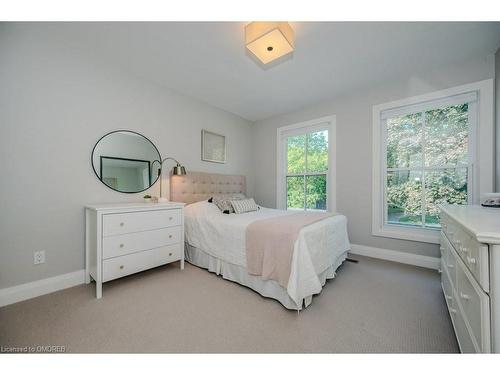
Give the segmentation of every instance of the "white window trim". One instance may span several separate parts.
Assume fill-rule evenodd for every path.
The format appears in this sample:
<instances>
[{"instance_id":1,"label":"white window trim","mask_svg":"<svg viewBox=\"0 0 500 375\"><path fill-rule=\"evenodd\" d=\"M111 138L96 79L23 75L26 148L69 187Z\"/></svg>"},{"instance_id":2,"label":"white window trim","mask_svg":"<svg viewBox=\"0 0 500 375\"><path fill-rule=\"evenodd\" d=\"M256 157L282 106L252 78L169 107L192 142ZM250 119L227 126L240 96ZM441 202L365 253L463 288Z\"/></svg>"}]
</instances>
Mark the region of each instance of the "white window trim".
<instances>
[{"instance_id":1,"label":"white window trim","mask_svg":"<svg viewBox=\"0 0 500 375\"><path fill-rule=\"evenodd\" d=\"M294 124L281 127L277 129L277 146L276 150L277 159L276 204L278 209L286 209L286 187L284 183L285 175L285 154L284 143L282 142L283 134L292 131L302 129L314 129L315 126L322 124L327 123L328 135L328 160L327 185L328 189L327 194L327 211L335 212L336 208L336 120L336 116L332 115L324 117Z\"/></svg>"},{"instance_id":2,"label":"white window trim","mask_svg":"<svg viewBox=\"0 0 500 375\"><path fill-rule=\"evenodd\" d=\"M427 101L432 101L473 91L477 92L478 97L476 106L477 126L471 140L471 147L475 155L473 156L474 164L472 169L474 184L472 188L472 204L479 204L481 197L486 193L493 192L494 186L494 79L490 79L477 82L391 102L373 106L372 118L373 126L373 165L372 188L372 235L430 243L439 243L439 231L430 229L405 227L394 225L385 225L384 220L384 183L383 179L385 165L383 144L381 113L386 110L393 109L399 107L413 105Z\"/></svg>"}]
</instances>

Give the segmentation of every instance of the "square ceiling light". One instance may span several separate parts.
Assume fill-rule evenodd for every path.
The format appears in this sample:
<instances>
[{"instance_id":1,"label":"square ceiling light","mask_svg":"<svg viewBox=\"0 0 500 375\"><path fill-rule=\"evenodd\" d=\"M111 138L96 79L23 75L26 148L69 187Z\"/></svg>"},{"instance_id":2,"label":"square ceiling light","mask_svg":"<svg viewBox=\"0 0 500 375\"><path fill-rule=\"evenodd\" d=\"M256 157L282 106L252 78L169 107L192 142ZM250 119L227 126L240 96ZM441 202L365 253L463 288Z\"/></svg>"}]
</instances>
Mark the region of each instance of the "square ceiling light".
<instances>
[{"instance_id":1,"label":"square ceiling light","mask_svg":"<svg viewBox=\"0 0 500 375\"><path fill-rule=\"evenodd\" d=\"M288 22L250 22L245 28L245 40L246 48L256 56L263 64L267 64L294 51L294 32Z\"/></svg>"}]
</instances>

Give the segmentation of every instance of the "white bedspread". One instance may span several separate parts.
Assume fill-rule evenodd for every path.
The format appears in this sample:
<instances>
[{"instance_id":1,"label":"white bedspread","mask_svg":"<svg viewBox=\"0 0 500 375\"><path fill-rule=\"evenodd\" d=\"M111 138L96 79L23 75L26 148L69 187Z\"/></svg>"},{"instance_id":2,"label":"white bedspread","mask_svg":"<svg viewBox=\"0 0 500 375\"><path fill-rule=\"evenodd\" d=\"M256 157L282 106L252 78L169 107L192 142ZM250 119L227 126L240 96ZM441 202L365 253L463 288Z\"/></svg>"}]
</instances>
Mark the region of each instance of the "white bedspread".
<instances>
[{"instance_id":1,"label":"white bedspread","mask_svg":"<svg viewBox=\"0 0 500 375\"><path fill-rule=\"evenodd\" d=\"M202 201L186 206L185 211L185 239L191 245L202 249L209 254L226 262L241 266L246 268L246 243L245 238L246 228L252 221L290 214L294 212L265 208L261 208L259 211L241 214L224 214L213 204L206 201ZM347 221L344 215L336 215L308 226L302 229L295 244L290 277L287 288L288 294L298 305L302 299L320 292L322 287L318 275L332 265L337 259L350 248L347 232Z\"/></svg>"}]
</instances>

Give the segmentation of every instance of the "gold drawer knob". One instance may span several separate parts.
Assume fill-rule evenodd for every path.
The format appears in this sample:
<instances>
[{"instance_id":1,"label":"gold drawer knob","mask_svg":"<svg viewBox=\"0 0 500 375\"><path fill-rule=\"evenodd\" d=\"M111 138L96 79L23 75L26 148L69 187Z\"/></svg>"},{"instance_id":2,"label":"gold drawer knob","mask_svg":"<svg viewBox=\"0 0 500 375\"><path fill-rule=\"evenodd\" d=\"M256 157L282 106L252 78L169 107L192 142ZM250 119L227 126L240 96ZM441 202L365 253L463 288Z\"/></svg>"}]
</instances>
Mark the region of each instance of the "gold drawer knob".
<instances>
[{"instance_id":1,"label":"gold drawer knob","mask_svg":"<svg viewBox=\"0 0 500 375\"><path fill-rule=\"evenodd\" d=\"M120 267L120 270L123 270L124 269L124 265L120 265L119 269Z\"/></svg>"},{"instance_id":2,"label":"gold drawer knob","mask_svg":"<svg viewBox=\"0 0 500 375\"><path fill-rule=\"evenodd\" d=\"M123 227L124 226L124 222L121 222L120 225L121 226Z\"/></svg>"},{"instance_id":3,"label":"gold drawer knob","mask_svg":"<svg viewBox=\"0 0 500 375\"><path fill-rule=\"evenodd\" d=\"M119 247L122 248L124 247L124 244L120 244Z\"/></svg>"}]
</instances>

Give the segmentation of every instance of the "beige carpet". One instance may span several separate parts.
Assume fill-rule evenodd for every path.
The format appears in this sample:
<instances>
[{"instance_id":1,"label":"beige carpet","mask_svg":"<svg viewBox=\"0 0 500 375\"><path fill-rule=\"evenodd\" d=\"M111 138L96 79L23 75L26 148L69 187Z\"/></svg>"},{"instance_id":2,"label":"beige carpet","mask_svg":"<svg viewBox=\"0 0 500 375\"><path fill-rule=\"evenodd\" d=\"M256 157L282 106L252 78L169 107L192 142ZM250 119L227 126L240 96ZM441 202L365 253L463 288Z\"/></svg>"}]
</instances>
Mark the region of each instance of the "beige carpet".
<instances>
[{"instance_id":1,"label":"beige carpet","mask_svg":"<svg viewBox=\"0 0 500 375\"><path fill-rule=\"evenodd\" d=\"M177 264L169 265L105 284L101 300L94 299L94 284L79 286L5 307L0 309L0 346L62 345L70 352L326 352L457 352L458 348L440 288L439 275L435 271L357 256L360 262L356 264L346 262L339 270L337 278L328 282L320 295L315 297L311 306L299 314L285 309L277 302L265 298L246 288L188 264L183 272L179 270Z\"/></svg>"}]
</instances>

